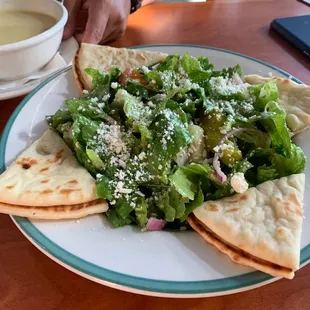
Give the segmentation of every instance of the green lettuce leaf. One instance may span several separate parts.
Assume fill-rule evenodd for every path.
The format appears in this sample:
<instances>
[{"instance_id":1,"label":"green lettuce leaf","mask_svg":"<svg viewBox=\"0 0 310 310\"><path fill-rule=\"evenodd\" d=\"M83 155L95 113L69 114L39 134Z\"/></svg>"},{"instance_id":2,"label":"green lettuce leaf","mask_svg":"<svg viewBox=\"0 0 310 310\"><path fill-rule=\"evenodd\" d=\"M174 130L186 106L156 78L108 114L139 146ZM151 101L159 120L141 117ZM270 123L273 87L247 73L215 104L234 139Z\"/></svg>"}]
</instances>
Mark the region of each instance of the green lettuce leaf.
<instances>
[{"instance_id":1,"label":"green lettuce leaf","mask_svg":"<svg viewBox=\"0 0 310 310\"><path fill-rule=\"evenodd\" d=\"M164 109L156 118L151 127L152 135L154 137L150 148L147 149L148 163L148 169L152 174L160 176L164 182L167 182L166 177L171 161L177 153L192 141L192 137L189 132L187 127L176 112L169 109Z\"/></svg>"},{"instance_id":2,"label":"green lettuce leaf","mask_svg":"<svg viewBox=\"0 0 310 310\"><path fill-rule=\"evenodd\" d=\"M95 168L99 170L100 170L104 167L104 163L103 162L100 158L95 151L89 148L86 148L86 153L88 157L92 163Z\"/></svg>"},{"instance_id":3,"label":"green lettuce leaf","mask_svg":"<svg viewBox=\"0 0 310 310\"><path fill-rule=\"evenodd\" d=\"M125 218L121 217L118 213L116 209L110 209L104 214L106 214L108 218L112 225L116 228L124 226L129 225L134 222L134 218L133 216L129 216Z\"/></svg>"},{"instance_id":4,"label":"green lettuce leaf","mask_svg":"<svg viewBox=\"0 0 310 310\"><path fill-rule=\"evenodd\" d=\"M147 225L148 218L147 214L148 210L146 201L143 197L139 197L139 198L136 203L135 209L134 209L137 222L140 227L145 227L146 223Z\"/></svg>"},{"instance_id":5,"label":"green lettuce leaf","mask_svg":"<svg viewBox=\"0 0 310 310\"><path fill-rule=\"evenodd\" d=\"M290 152L287 157L280 154L275 154L272 160L272 162L278 171L280 177L287 176L293 174L297 174L303 172L305 168L306 164L306 157L302 149L294 144L293 145L292 143Z\"/></svg>"},{"instance_id":6,"label":"green lettuce leaf","mask_svg":"<svg viewBox=\"0 0 310 310\"><path fill-rule=\"evenodd\" d=\"M201 67L201 64L197 58L192 57L189 53L185 53L181 59L181 66L192 82L205 84L206 82L210 77L212 73L210 70L206 71ZM203 63L205 67L205 59Z\"/></svg>"},{"instance_id":7,"label":"green lettuce leaf","mask_svg":"<svg viewBox=\"0 0 310 310\"><path fill-rule=\"evenodd\" d=\"M210 63L208 58L206 57L200 56L198 59L199 62L202 69L206 71L211 70L211 72L214 68L213 64Z\"/></svg>"},{"instance_id":8,"label":"green lettuce leaf","mask_svg":"<svg viewBox=\"0 0 310 310\"><path fill-rule=\"evenodd\" d=\"M258 184L261 183L271 180L277 179L279 176L278 170L273 166L274 165L269 166L264 165L257 168L257 180Z\"/></svg>"},{"instance_id":9,"label":"green lettuce leaf","mask_svg":"<svg viewBox=\"0 0 310 310\"><path fill-rule=\"evenodd\" d=\"M55 128L55 129L60 125L68 122L73 120L71 112L70 113L69 109L63 108L58 109L56 112L53 116L47 116L46 119L51 127Z\"/></svg>"},{"instance_id":10,"label":"green lettuce leaf","mask_svg":"<svg viewBox=\"0 0 310 310\"><path fill-rule=\"evenodd\" d=\"M144 99L148 99L151 97L155 96L157 92L153 90L148 89L145 85L140 84L139 82L128 79L126 82L124 89L130 94L136 96L138 96Z\"/></svg>"},{"instance_id":11,"label":"green lettuce leaf","mask_svg":"<svg viewBox=\"0 0 310 310\"><path fill-rule=\"evenodd\" d=\"M182 196L191 200L194 200L197 193L199 182L201 176L206 176L209 178L213 178L212 176L214 173L213 169L207 165L195 164L191 164L186 166L180 167L169 177L170 181L173 186Z\"/></svg>"},{"instance_id":12,"label":"green lettuce leaf","mask_svg":"<svg viewBox=\"0 0 310 310\"><path fill-rule=\"evenodd\" d=\"M111 184L111 179L110 179L104 175L102 175L97 184L96 191L96 195L100 198L104 199L113 200L114 193L114 189L112 185Z\"/></svg>"},{"instance_id":13,"label":"green lettuce leaf","mask_svg":"<svg viewBox=\"0 0 310 310\"><path fill-rule=\"evenodd\" d=\"M161 77L158 71L154 70L144 74L144 79L145 77L146 82L154 87L159 90L163 89L163 82Z\"/></svg>"},{"instance_id":14,"label":"green lettuce leaf","mask_svg":"<svg viewBox=\"0 0 310 310\"><path fill-rule=\"evenodd\" d=\"M186 209L183 216L180 218L181 222L185 221L189 214L193 212L197 207L201 206L204 201L204 195L202 190L200 186L199 186L196 194L194 200L186 204Z\"/></svg>"},{"instance_id":15,"label":"green lettuce leaf","mask_svg":"<svg viewBox=\"0 0 310 310\"><path fill-rule=\"evenodd\" d=\"M271 116L265 119L261 119L260 122L264 127L269 134L271 138L272 143L272 147L277 152L285 156L289 155L291 148L291 141L288 129L286 123L286 114L284 110L280 109L277 103L273 101L269 101L265 106L265 112Z\"/></svg>"},{"instance_id":16,"label":"green lettuce leaf","mask_svg":"<svg viewBox=\"0 0 310 310\"><path fill-rule=\"evenodd\" d=\"M79 114L91 119L103 119L106 115L106 114L98 105L98 101L92 101L92 99L88 99L82 98L77 99L73 98L75 99L70 99L65 101L65 102L68 107L71 114Z\"/></svg>"},{"instance_id":17,"label":"green lettuce leaf","mask_svg":"<svg viewBox=\"0 0 310 310\"><path fill-rule=\"evenodd\" d=\"M167 56L167 58L163 61L157 65L156 70L159 71L163 72L164 71L172 71L177 72L178 70L180 56L176 54L175 55L171 55Z\"/></svg>"},{"instance_id":18,"label":"green lettuce leaf","mask_svg":"<svg viewBox=\"0 0 310 310\"><path fill-rule=\"evenodd\" d=\"M156 206L162 211L164 215L164 219L168 222L171 222L179 218L184 215L185 209L185 201L182 197L176 190L172 188L169 188L165 190L158 190L156 193Z\"/></svg>"},{"instance_id":19,"label":"green lettuce leaf","mask_svg":"<svg viewBox=\"0 0 310 310\"><path fill-rule=\"evenodd\" d=\"M259 111L264 111L266 105L271 101L277 102L278 100L278 90L275 81L271 81L266 83L253 86L249 86L248 90L249 90L250 94L256 98L255 104L254 105L256 110Z\"/></svg>"}]
</instances>

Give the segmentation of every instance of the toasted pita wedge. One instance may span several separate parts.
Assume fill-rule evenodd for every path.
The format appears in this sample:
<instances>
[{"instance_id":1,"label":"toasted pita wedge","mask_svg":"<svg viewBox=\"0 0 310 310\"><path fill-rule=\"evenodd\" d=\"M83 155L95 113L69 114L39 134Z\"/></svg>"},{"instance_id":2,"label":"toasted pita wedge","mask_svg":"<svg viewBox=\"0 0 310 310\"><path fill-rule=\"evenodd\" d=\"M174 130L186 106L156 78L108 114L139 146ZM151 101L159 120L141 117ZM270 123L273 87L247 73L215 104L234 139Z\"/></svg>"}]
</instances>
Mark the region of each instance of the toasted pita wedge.
<instances>
[{"instance_id":1,"label":"toasted pita wedge","mask_svg":"<svg viewBox=\"0 0 310 310\"><path fill-rule=\"evenodd\" d=\"M91 77L86 74L84 70L88 68L100 69L108 72L112 67L117 67L122 70L128 68L135 68L143 66L150 66L164 60L168 55L163 53L140 50L127 49L123 48L116 48L104 46L82 43L74 58L73 65L73 70L76 82L81 93L84 89L89 91L92 87L91 82Z\"/></svg>"},{"instance_id":2,"label":"toasted pita wedge","mask_svg":"<svg viewBox=\"0 0 310 310\"><path fill-rule=\"evenodd\" d=\"M104 213L108 210L108 206L107 202L99 199L90 202L74 205L68 205L45 207L38 207L28 206L12 205L8 204L0 203L0 213L8 214L12 215L36 219L52 220L69 219L77 219L85 217L89 215L96 214Z\"/></svg>"},{"instance_id":3,"label":"toasted pita wedge","mask_svg":"<svg viewBox=\"0 0 310 310\"><path fill-rule=\"evenodd\" d=\"M305 174L297 174L275 180L262 183L255 188L251 188L244 193L213 201L208 201L194 211L188 219L189 224L207 241L216 246L218 250L226 254L236 263L249 266L274 276L293 279L295 270L299 269L300 251L300 241L302 228L303 210L303 199L305 180Z\"/></svg>"},{"instance_id":4,"label":"toasted pita wedge","mask_svg":"<svg viewBox=\"0 0 310 310\"><path fill-rule=\"evenodd\" d=\"M286 111L287 115L287 123L289 128L296 134L305 130L310 127L310 86L302 84L298 84L292 80L283 78L275 77L267 78L256 75L249 75L245 77L245 81L250 84L260 84L265 83L271 81L276 81L277 86L279 93L279 106Z\"/></svg>"},{"instance_id":5,"label":"toasted pita wedge","mask_svg":"<svg viewBox=\"0 0 310 310\"><path fill-rule=\"evenodd\" d=\"M19 156L0 177L0 203L14 205L48 207L52 206L81 204L97 200L96 191L96 184L94 179L85 168L80 165L69 148L56 132L50 129L44 133L42 137L35 142L26 150L19 155Z\"/></svg>"}]
</instances>

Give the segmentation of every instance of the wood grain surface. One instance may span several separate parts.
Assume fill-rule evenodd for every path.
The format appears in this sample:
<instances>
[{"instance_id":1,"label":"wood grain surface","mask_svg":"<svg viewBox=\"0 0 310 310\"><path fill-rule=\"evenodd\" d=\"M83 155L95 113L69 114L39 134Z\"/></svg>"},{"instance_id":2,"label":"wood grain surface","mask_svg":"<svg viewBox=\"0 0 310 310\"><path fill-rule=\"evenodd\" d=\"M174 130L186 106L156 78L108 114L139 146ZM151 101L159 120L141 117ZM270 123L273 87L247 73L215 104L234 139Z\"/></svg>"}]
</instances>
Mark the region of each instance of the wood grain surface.
<instances>
[{"instance_id":1,"label":"wood grain surface","mask_svg":"<svg viewBox=\"0 0 310 310\"><path fill-rule=\"evenodd\" d=\"M106 309L110 310L117 309L165 310L170 309L208 310L217 309L310 309L310 265L297 272L293 280L281 280L267 286L246 292L227 296L201 299L187 299L183 300L149 297L126 293L105 287L80 277L53 262L28 242L14 225L8 216L0 215L0 309ZM210 0L204 3L155 4L140 10L129 18L127 33L122 39L111 44L118 47L150 44L171 43L198 44L228 49L255 57L279 67L310 85L310 60L281 39L269 32L269 25L274 18L310 14L310 7L294 0ZM11 114L22 98L17 98L0 102L0 134ZM80 28L85 24L86 13L80 15Z\"/></svg>"}]
</instances>

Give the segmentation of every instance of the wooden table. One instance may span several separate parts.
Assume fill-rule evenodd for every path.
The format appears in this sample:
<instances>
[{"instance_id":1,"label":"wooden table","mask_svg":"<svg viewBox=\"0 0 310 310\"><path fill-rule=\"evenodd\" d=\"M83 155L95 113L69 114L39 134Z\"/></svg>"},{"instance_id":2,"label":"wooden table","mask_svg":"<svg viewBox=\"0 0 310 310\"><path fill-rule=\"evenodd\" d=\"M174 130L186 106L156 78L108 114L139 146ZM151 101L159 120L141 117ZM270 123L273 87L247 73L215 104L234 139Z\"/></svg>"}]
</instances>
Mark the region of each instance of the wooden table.
<instances>
[{"instance_id":1,"label":"wooden table","mask_svg":"<svg viewBox=\"0 0 310 310\"><path fill-rule=\"evenodd\" d=\"M58 265L41 253L25 239L14 225L8 216L0 215L0 309L101 309L133 309L161 310L172 309L209 309L310 309L310 266L303 267L292 281L282 280L264 287L240 294L206 299L182 300L153 298L126 293L102 286L80 277ZM223 48L246 54L280 67L310 85L310 61L297 51L268 31L270 22L275 18L280 17L309 14L310 10L308 6L294 0L220 0L210 1L205 3L159 4L144 8L129 18L128 29L123 39L112 44L119 47L148 44L171 43L199 44ZM9 117L22 98L0 102L0 134Z\"/></svg>"}]
</instances>

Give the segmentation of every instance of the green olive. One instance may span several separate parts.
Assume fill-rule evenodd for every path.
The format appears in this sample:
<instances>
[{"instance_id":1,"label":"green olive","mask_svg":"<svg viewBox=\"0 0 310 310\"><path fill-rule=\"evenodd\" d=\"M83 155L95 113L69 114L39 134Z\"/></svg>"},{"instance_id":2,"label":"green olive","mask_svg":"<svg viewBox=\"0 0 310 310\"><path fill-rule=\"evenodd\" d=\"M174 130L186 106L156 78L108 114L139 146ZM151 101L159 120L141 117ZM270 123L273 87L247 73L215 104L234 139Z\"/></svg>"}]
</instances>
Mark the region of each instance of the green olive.
<instances>
[{"instance_id":1,"label":"green olive","mask_svg":"<svg viewBox=\"0 0 310 310\"><path fill-rule=\"evenodd\" d=\"M233 165L236 161L240 161L242 158L242 154L237 145L235 141L230 141L229 146L221 152L220 153L220 159L225 165L229 166Z\"/></svg>"},{"instance_id":2,"label":"green olive","mask_svg":"<svg viewBox=\"0 0 310 310\"><path fill-rule=\"evenodd\" d=\"M218 112L213 111L203 116L201 120L205 135L206 143L206 147L207 151L211 151L214 152L213 148L217 146L220 140L224 135L224 133L221 133L221 129L227 120L226 116ZM242 154L233 138L224 142L224 145L228 144L229 146L221 151L220 159L224 164L229 166L242 159Z\"/></svg>"},{"instance_id":3,"label":"green olive","mask_svg":"<svg viewBox=\"0 0 310 310\"><path fill-rule=\"evenodd\" d=\"M213 149L219 142L223 135L220 131L220 129L224 124L226 120L226 119L225 115L215 112L211 112L203 116L201 120L203 130L204 130L206 142L206 147L207 151L213 151Z\"/></svg>"}]
</instances>

